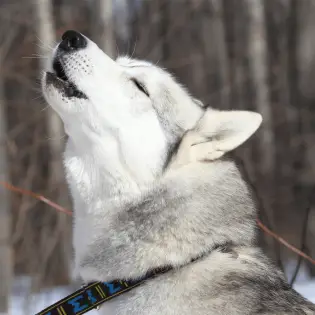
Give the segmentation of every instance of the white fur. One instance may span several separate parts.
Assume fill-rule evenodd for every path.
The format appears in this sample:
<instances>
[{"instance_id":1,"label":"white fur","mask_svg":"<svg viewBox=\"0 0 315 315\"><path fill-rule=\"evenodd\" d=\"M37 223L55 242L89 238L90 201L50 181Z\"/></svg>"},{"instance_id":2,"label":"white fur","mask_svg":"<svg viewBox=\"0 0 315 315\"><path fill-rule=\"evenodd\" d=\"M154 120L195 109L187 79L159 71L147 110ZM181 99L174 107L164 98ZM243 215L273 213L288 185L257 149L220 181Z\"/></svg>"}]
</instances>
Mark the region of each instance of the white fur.
<instances>
[{"instance_id":1,"label":"white fur","mask_svg":"<svg viewBox=\"0 0 315 315\"><path fill-rule=\"evenodd\" d=\"M75 219L73 242L75 253L76 270L79 270L79 262L84 255L88 246L98 235L97 229L103 228L105 223L92 215L97 214L104 218L127 201L132 200L152 186L159 176L163 166L161 162L166 150L168 138L159 121L156 112L176 121L176 125L184 131L193 128L198 121L202 133L195 131L193 140L189 136L189 145L196 145L192 151L185 149L180 152L186 152L178 161L189 163L193 160L217 157L236 147L248 138L260 124L259 114L246 112L223 112L208 109L207 115L203 116L202 103L191 98L187 91L175 81L171 75L150 63L122 57L115 62L102 52L92 41L88 40L88 47L63 57L63 66L70 80L88 96L88 100L64 97L55 87L45 83L45 75L42 80L44 94L48 102L58 112L64 123L65 131L69 137L64 158L66 173L74 203ZM223 145L227 144L226 148L220 148L221 142L208 143L205 149L196 143L205 135L215 135L224 131L230 131L224 137ZM138 90L130 80L131 76L144 82L150 93L150 99ZM190 158L184 157L187 152L191 152ZM85 270L86 280L90 279ZM107 310L108 304L101 309ZM211 152L211 146L216 149ZM114 301L109 304L118 303Z\"/></svg>"},{"instance_id":2,"label":"white fur","mask_svg":"<svg viewBox=\"0 0 315 315\"><path fill-rule=\"evenodd\" d=\"M246 186L233 162L217 160L223 155L239 146L253 134L261 123L261 116L255 113L240 111L218 111L210 108L206 109L187 92L169 73L150 63L126 58L119 58L115 61L107 56L89 39L86 48L61 55L60 60L70 81L86 95L87 99L68 97L52 84L47 83L45 74L42 81L44 94L49 104L58 112L64 123L66 133L69 137L65 151L64 164L75 208L73 244L75 251L75 265L84 281L99 280L107 281L117 278L137 277L160 264L177 267L187 264L192 258L208 251L212 253L203 259L150 281L137 289L102 306L101 311L104 315L208 314L230 314L252 314L247 307L253 295L252 309L257 303L257 294L252 294L250 284L256 281L244 282L245 291L225 291L224 278L240 274L240 284L243 276L262 279L261 274L268 274L267 279L274 275L268 263L258 261L259 250L253 249L255 208ZM232 241L237 247L228 253L215 250L213 246ZM181 144L166 170L169 153L180 140ZM133 78L144 84L150 96L145 95L133 82ZM206 159L212 163L203 163ZM207 298L200 297L207 293Z\"/></svg>"}]
</instances>

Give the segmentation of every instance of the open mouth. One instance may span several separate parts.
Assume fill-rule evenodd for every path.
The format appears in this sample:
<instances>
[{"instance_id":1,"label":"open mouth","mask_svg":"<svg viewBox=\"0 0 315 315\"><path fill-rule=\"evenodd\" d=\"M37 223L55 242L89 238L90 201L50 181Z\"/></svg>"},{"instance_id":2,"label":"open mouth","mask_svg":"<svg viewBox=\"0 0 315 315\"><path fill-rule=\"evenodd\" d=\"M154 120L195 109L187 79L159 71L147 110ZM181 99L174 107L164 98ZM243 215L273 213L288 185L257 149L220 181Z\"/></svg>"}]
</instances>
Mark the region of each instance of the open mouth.
<instances>
[{"instance_id":1,"label":"open mouth","mask_svg":"<svg viewBox=\"0 0 315 315\"><path fill-rule=\"evenodd\" d=\"M54 72L47 72L47 76L46 77L47 83L49 83L53 84L56 88L61 90L64 92L65 96L71 98L75 97L76 98L87 99L87 97L83 92L78 89L74 83L69 80L60 61L56 58L53 62L53 68Z\"/></svg>"}]
</instances>

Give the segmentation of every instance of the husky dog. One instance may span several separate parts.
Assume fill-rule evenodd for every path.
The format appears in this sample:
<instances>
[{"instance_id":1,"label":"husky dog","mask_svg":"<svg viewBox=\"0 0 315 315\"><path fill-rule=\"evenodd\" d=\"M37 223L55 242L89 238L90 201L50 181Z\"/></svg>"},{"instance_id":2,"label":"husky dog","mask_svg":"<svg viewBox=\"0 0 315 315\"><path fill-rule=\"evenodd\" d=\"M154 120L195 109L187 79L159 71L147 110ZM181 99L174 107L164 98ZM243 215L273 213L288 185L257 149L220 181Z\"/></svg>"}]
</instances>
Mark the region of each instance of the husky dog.
<instances>
[{"instance_id":1,"label":"husky dog","mask_svg":"<svg viewBox=\"0 0 315 315\"><path fill-rule=\"evenodd\" d=\"M151 270L168 266L172 269L149 280L133 290L102 305L99 312L105 315L135 315L288 314L315 314L315 307L288 286L282 273L265 256L256 244L256 211L252 196L236 165L225 155L246 141L257 129L263 120L258 113L243 111L221 111L206 107L196 100L166 71L148 62L125 58L111 59L86 37L76 31L67 31L53 53L52 71L43 73L42 86L46 100L61 117L68 138L64 158L64 165L74 204L74 232L75 266L84 281L111 281L117 279L139 279Z\"/></svg>"}]
</instances>

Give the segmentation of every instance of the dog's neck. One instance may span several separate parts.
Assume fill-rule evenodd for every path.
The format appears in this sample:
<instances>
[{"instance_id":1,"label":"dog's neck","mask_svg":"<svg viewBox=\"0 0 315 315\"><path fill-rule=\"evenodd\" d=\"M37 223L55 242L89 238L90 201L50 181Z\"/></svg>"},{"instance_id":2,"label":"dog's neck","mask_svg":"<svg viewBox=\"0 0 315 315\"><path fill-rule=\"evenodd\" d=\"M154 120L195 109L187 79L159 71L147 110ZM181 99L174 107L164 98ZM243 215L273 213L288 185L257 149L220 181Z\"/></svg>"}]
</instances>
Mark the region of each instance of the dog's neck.
<instances>
[{"instance_id":1,"label":"dog's neck","mask_svg":"<svg viewBox=\"0 0 315 315\"><path fill-rule=\"evenodd\" d=\"M79 145L70 138L67 142L64 161L68 182L72 190L74 189L77 196L84 204L89 206L104 200L108 203L116 201L119 202L125 202L134 198L154 183L158 170L153 167L141 167L141 163L136 164L131 170L128 164L123 161L119 155L119 151L113 146L109 146L105 149L96 143L82 149L84 140L81 137Z\"/></svg>"}]
</instances>

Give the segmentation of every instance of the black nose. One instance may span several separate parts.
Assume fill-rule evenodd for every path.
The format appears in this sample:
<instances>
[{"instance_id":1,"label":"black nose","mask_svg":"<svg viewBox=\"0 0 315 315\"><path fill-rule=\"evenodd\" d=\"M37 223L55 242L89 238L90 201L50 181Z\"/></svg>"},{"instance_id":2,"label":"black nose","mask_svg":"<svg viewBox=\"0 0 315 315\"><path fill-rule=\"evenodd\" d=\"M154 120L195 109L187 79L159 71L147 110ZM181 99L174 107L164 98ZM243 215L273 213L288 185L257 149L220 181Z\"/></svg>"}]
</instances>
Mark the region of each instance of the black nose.
<instances>
[{"instance_id":1,"label":"black nose","mask_svg":"<svg viewBox=\"0 0 315 315\"><path fill-rule=\"evenodd\" d=\"M59 43L59 48L65 51L72 51L81 49L86 47L87 46L87 42L83 35L73 30L67 30L62 36L62 40L60 44Z\"/></svg>"}]
</instances>

